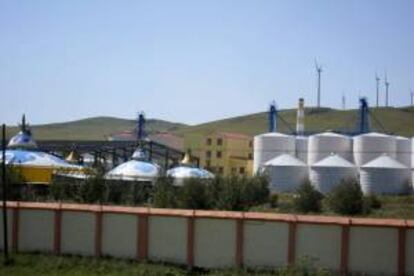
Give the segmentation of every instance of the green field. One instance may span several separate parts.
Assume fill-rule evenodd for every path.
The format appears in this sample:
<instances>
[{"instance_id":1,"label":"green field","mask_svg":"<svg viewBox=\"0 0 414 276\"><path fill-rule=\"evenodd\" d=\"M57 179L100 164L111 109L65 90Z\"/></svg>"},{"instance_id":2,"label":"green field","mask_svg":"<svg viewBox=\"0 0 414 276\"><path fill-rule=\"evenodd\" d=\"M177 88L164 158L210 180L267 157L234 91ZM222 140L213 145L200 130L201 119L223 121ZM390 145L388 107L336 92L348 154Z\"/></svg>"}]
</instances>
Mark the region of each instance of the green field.
<instances>
[{"instance_id":1,"label":"green field","mask_svg":"<svg viewBox=\"0 0 414 276\"><path fill-rule=\"evenodd\" d=\"M129 130L133 130L135 125L135 120L122 119L110 117L96 117L71 122L37 125L33 126L33 132L36 140L104 140L109 134ZM214 131L233 132L254 135L267 132L267 112L246 115L190 126L178 123L173 123L166 121L151 119L147 120L147 132L152 133L156 131L167 131L172 132L180 136L191 135L204 135ZM307 108L305 118L305 127L306 131L315 132L327 130L335 130L354 131L357 118L357 110L338 110L326 108L317 109ZM382 126L388 132L409 137L414 136L414 108L404 107L399 108L371 108L372 113L378 121L371 119L372 130L383 131ZM280 110L279 115L294 129L296 122L296 109ZM278 122L278 131L287 133L291 132L285 123L279 119ZM16 133L17 127L11 127L8 131L8 136Z\"/></svg>"},{"instance_id":2,"label":"green field","mask_svg":"<svg viewBox=\"0 0 414 276\"><path fill-rule=\"evenodd\" d=\"M93 258L70 256L58 256L34 254L13 254L13 263L5 267L2 256L0 259L0 275L8 275L12 276L19 275L43 276L72 275L84 276L95 275L140 275L144 276L151 275L215 275L219 276L232 275L313 275L335 275L321 269L312 268L314 264L304 260L299 266L288 268L282 268L278 270L270 271L250 271L233 269L212 271L188 270L187 268L170 265L143 263L133 261L104 258L97 259Z\"/></svg>"}]
</instances>

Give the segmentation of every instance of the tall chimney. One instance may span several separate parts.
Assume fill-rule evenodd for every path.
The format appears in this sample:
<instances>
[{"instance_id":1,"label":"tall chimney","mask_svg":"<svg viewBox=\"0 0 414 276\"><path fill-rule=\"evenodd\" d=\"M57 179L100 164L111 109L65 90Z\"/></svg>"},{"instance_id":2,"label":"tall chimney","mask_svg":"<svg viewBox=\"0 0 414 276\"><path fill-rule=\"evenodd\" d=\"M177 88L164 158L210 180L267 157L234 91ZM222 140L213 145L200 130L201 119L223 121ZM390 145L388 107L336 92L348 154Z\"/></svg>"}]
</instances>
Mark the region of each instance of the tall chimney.
<instances>
[{"instance_id":1,"label":"tall chimney","mask_svg":"<svg viewBox=\"0 0 414 276\"><path fill-rule=\"evenodd\" d=\"M303 135L304 131L304 99L302 98L300 98L298 103L297 116L296 131L297 135Z\"/></svg>"}]
</instances>

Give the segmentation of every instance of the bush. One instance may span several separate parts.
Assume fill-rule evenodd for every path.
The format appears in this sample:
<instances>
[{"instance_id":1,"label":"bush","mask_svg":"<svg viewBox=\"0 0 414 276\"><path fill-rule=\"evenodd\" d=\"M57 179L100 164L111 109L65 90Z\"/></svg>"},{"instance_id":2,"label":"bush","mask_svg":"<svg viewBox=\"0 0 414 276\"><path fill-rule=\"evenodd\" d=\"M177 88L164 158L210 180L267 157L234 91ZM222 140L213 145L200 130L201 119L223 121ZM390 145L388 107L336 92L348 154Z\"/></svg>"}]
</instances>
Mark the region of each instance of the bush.
<instances>
[{"instance_id":1,"label":"bush","mask_svg":"<svg viewBox=\"0 0 414 276\"><path fill-rule=\"evenodd\" d=\"M170 177L162 177L158 178L154 186L154 190L152 199L152 203L154 207L161 208L177 208L178 204L177 202L176 191L176 187L173 186L173 179Z\"/></svg>"},{"instance_id":2,"label":"bush","mask_svg":"<svg viewBox=\"0 0 414 276\"><path fill-rule=\"evenodd\" d=\"M190 178L185 180L177 195L178 199L178 204L180 208L189 209L210 209L210 205L211 201L208 196L208 192L207 188L208 182L201 179L194 178Z\"/></svg>"},{"instance_id":3,"label":"bush","mask_svg":"<svg viewBox=\"0 0 414 276\"><path fill-rule=\"evenodd\" d=\"M271 208L277 208L278 206L278 194L274 194L270 195L269 199L269 203Z\"/></svg>"},{"instance_id":4,"label":"bush","mask_svg":"<svg viewBox=\"0 0 414 276\"><path fill-rule=\"evenodd\" d=\"M344 215L354 215L363 213L365 211L369 211L369 209L364 211L364 199L358 180L353 178L349 178L347 179L343 179L339 185L334 188L327 198L327 202L330 209L336 213Z\"/></svg>"},{"instance_id":5,"label":"bush","mask_svg":"<svg viewBox=\"0 0 414 276\"><path fill-rule=\"evenodd\" d=\"M105 184L105 180L102 174L97 173L97 174L92 176L88 178L80 185L79 190L79 195L81 202L86 203L102 203L104 200Z\"/></svg>"},{"instance_id":6,"label":"bush","mask_svg":"<svg viewBox=\"0 0 414 276\"><path fill-rule=\"evenodd\" d=\"M372 195L365 197L364 200L369 208L376 209L380 209L382 207L382 203L377 196L373 195Z\"/></svg>"},{"instance_id":7,"label":"bush","mask_svg":"<svg viewBox=\"0 0 414 276\"><path fill-rule=\"evenodd\" d=\"M323 198L323 195L313 187L308 179L306 179L299 187L296 192L297 192L297 196L295 198L293 203L294 205L294 209L297 211L305 213L312 212L320 212L321 210L321 202Z\"/></svg>"}]
</instances>

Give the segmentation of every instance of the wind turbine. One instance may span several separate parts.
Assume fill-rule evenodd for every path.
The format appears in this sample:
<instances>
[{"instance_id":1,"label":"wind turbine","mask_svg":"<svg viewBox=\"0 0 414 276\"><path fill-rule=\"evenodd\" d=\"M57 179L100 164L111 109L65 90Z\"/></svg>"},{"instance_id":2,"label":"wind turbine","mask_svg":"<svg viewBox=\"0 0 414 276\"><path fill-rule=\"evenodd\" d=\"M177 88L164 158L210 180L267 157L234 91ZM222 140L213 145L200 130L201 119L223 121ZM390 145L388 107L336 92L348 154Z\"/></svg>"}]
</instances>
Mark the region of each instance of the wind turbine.
<instances>
[{"instance_id":1,"label":"wind turbine","mask_svg":"<svg viewBox=\"0 0 414 276\"><path fill-rule=\"evenodd\" d=\"M413 107L414 105L414 92L411 88L410 90L411 102L411 107Z\"/></svg>"},{"instance_id":2,"label":"wind turbine","mask_svg":"<svg viewBox=\"0 0 414 276\"><path fill-rule=\"evenodd\" d=\"M387 79L387 73L385 70L385 76L384 81L386 90L385 93L386 91L385 96L385 106L388 107L389 105L389 86L390 84Z\"/></svg>"},{"instance_id":3,"label":"wind turbine","mask_svg":"<svg viewBox=\"0 0 414 276\"><path fill-rule=\"evenodd\" d=\"M321 80L322 66L318 65L316 58L315 60L315 67L317 74L318 78L317 76L317 108L320 108L321 96Z\"/></svg>"},{"instance_id":4,"label":"wind turbine","mask_svg":"<svg viewBox=\"0 0 414 276\"><path fill-rule=\"evenodd\" d=\"M378 109L379 105L379 89L380 79L378 75L377 76L377 72L375 75L376 83L376 106Z\"/></svg>"}]
</instances>

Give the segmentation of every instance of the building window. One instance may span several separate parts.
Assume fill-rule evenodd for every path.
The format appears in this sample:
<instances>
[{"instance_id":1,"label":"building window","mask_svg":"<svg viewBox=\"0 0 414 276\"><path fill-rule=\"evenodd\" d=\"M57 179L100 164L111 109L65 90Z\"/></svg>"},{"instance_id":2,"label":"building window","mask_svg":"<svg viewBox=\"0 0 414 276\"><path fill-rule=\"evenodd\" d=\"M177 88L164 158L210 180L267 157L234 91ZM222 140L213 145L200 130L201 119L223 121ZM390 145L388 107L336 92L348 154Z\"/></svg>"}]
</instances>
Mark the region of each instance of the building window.
<instances>
[{"instance_id":1,"label":"building window","mask_svg":"<svg viewBox=\"0 0 414 276\"><path fill-rule=\"evenodd\" d=\"M206 143L206 144L210 146L212 143L212 139L211 138L207 138Z\"/></svg>"},{"instance_id":2,"label":"building window","mask_svg":"<svg viewBox=\"0 0 414 276\"><path fill-rule=\"evenodd\" d=\"M248 154L248 159L251 160L253 160L253 154L251 153Z\"/></svg>"},{"instance_id":3,"label":"building window","mask_svg":"<svg viewBox=\"0 0 414 276\"><path fill-rule=\"evenodd\" d=\"M216 157L219 158L223 157L222 156L222 152L221 151L217 151L216 153Z\"/></svg>"},{"instance_id":4,"label":"building window","mask_svg":"<svg viewBox=\"0 0 414 276\"><path fill-rule=\"evenodd\" d=\"M223 167L218 167L218 172L219 174L223 174L223 170L224 172Z\"/></svg>"},{"instance_id":5,"label":"building window","mask_svg":"<svg viewBox=\"0 0 414 276\"><path fill-rule=\"evenodd\" d=\"M207 160L206 163L206 167L209 168L211 167L211 161Z\"/></svg>"},{"instance_id":6,"label":"building window","mask_svg":"<svg viewBox=\"0 0 414 276\"><path fill-rule=\"evenodd\" d=\"M232 174L236 174L237 170L237 168L233 167L231 170Z\"/></svg>"},{"instance_id":7,"label":"building window","mask_svg":"<svg viewBox=\"0 0 414 276\"><path fill-rule=\"evenodd\" d=\"M249 147L252 148L253 146L253 141L251 139L249 142Z\"/></svg>"},{"instance_id":8,"label":"building window","mask_svg":"<svg viewBox=\"0 0 414 276\"><path fill-rule=\"evenodd\" d=\"M207 159L211 158L211 151L206 151L206 157Z\"/></svg>"},{"instance_id":9,"label":"building window","mask_svg":"<svg viewBox=\"0 0 414 276\"><path fill-rule=\"evenodd\" d=\"M223 142L222 138L218 138L217 141L217 145L220 146L224 143Z\"/></svg>"},{"instance_id":10,"label":"building window","mask_svg":"<svg viewBox=\"0 0 414 276\"><path fill-rule=\"evenodd\" d=\"M241 174L245 174L245 168L244 167L240 167L239 172Z\"/></svg>"}]
</instances>

